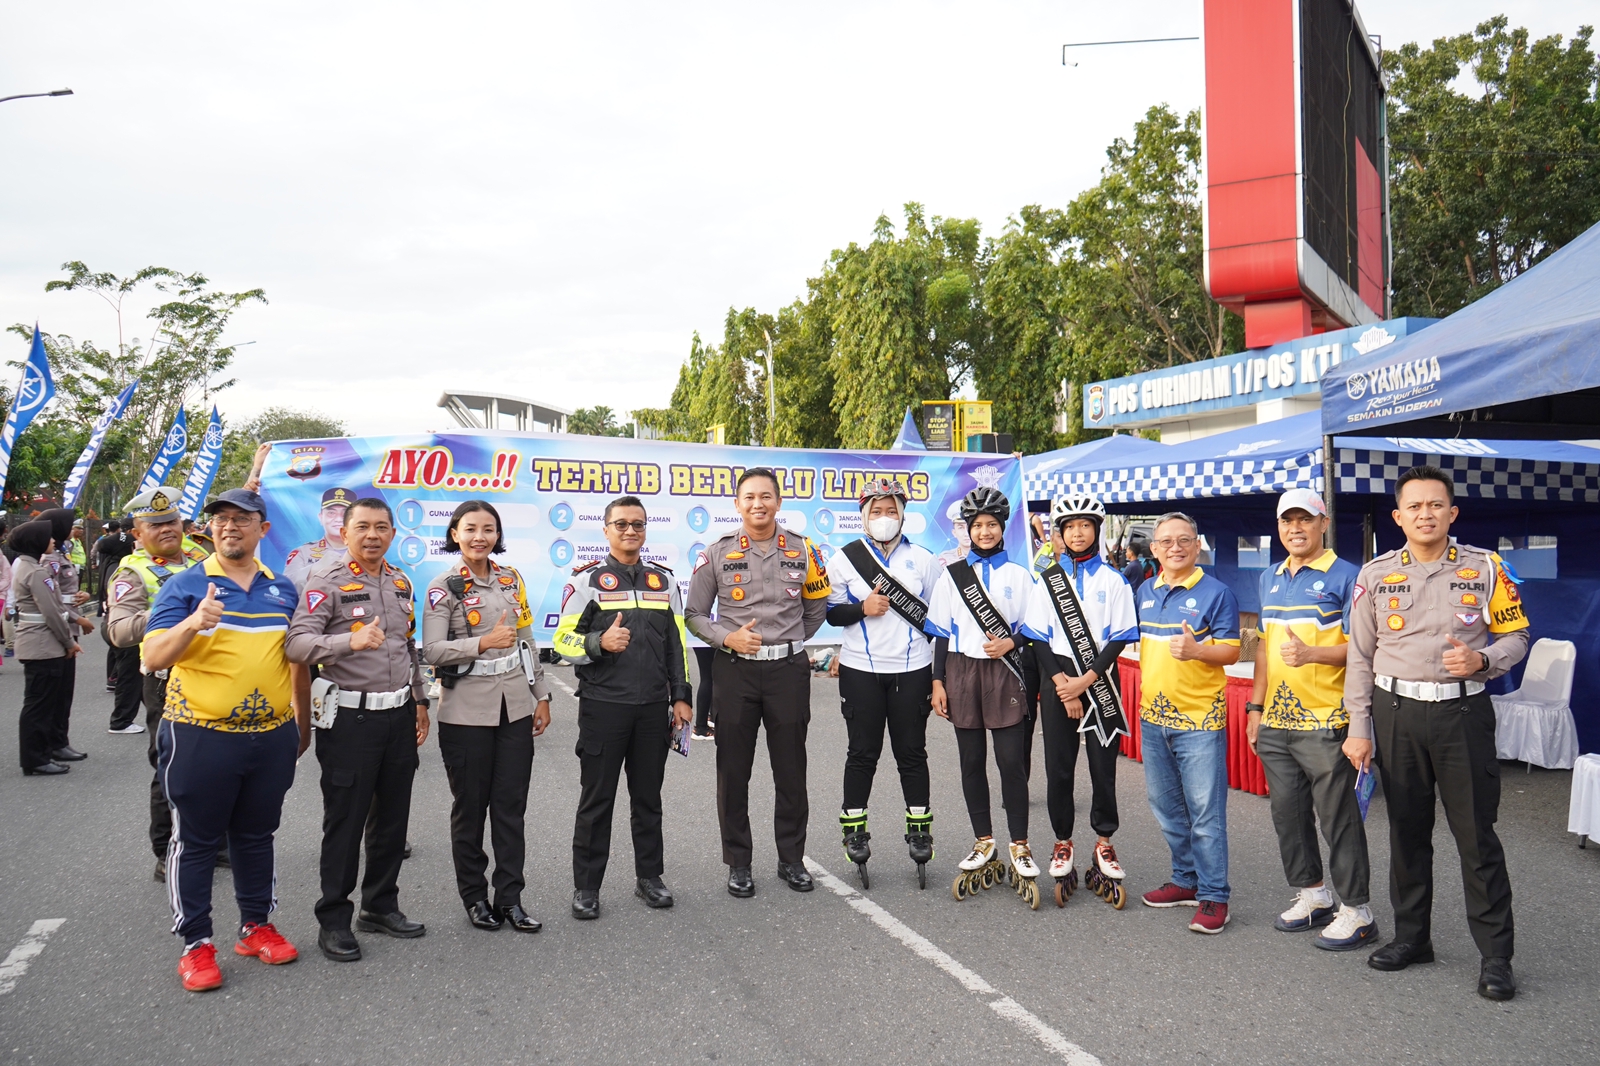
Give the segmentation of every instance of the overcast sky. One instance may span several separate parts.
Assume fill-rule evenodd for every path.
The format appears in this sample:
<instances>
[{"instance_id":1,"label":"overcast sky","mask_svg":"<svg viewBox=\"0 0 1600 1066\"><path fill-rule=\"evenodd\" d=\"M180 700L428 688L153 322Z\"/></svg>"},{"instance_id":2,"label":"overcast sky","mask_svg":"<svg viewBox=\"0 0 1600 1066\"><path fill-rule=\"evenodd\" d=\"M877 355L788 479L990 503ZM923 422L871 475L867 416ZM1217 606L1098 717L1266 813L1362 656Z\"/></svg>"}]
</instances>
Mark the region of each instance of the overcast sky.
<instances>
[{"instance_id":1,"label":"overcast sky","mask_svg":"<svg viewBox=\"0 0 1600 1066\"><path fill-rule=\"evenodd\" d=\"M932 214L978 218L992 234L1023 204L1063 205L1097 178L1106 146L1154 103L1197 107L1203 76L1196 43L1077 51L1077 68L1061 66L1062 42L1197 33L1199 3L1149 0L1137 4L965 2L657 3L18 3L0 4L0 95L71 86L75 97L0 103L0 325L38 320L44 329L114 344L114 319L94 296L42 291L67 259L123 275L149 264L207 273L222 288L265 287L271 303L239 314L231 339L245 342L222 410L239 419L275 403L338 414L358 433L418 431L452 424L436 403L444 388L496 390L567 406L665 407L694 330L716 341L728 306L774 310L799 296L834 247L869 239L875 217L916 199ZM1600 13L1592 1L1367 0L1362 17L1387 46L1464 31L1501 10L1539 35L1571 32ZM0 355L21 358L21 342L7 334Z\"/></svg>"}]
</instances>

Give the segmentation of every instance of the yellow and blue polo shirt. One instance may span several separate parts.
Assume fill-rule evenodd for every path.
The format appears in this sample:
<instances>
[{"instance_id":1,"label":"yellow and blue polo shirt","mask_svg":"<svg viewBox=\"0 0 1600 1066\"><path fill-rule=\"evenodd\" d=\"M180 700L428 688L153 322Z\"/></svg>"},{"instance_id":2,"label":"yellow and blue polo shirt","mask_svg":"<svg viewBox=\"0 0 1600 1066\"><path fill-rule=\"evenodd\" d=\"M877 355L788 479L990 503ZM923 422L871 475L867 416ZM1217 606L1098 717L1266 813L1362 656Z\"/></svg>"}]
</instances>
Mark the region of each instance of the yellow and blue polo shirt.
<instances>
[{"instance_id":1,"label":"yellow and blue polo shirt","mask_svg":"<svg viewBox=\"0 0 1600 1066\"><path fill-rule=\"evenodd\" d=\"M1281 650L1291 631L1309 646L1335 646L1347 643L1352 593L1359 570L1330 549L1292 574L1287 563L1262 571L1259 590L1261 650L1257 655L1267 671L1268 689L1261 725L1297 731L1345 728L1350 720L1344 706L1344 668L1318 664L1291 668L1284 663Z\"/></svg>"},{"instance_id":2,"label":"yellow and blue polo shirt","mask_svg":"<svg viewBox=\"0 0 1600 1066\"><path fill-rule=\"evenodd\" d=\"M222 621L213 629L197 635L170 673L163 717L171 721L228 732L267 732L292 719L290 666L285 653L285 636L298 599L294 585L257 561L257 572L248 590L226 577L216 556L174 574L159 590L147 623L146 638L176 626L194 612L214 582L223 605Z\"/></svg>"},{"instance_id":3,"label":"yellow and blue polo shirt","mask_svg":"<svg viewBox=\"0 0 1600 1066\"><path fill-rule=\"evenodd\" d=\"M1168 586L1164 573L1142 584L1137 594L1140 641L1141 702L1140 715L1143 722L1178 730L1222 730L1227 725L1225 668L1199 661L1180 661L1171 657L1169 642L1187 624L1199 643L1240 645L1239 613L1236 597L1224 583L1197 567L1182 583Z\"/></svg>"}]
</instances>

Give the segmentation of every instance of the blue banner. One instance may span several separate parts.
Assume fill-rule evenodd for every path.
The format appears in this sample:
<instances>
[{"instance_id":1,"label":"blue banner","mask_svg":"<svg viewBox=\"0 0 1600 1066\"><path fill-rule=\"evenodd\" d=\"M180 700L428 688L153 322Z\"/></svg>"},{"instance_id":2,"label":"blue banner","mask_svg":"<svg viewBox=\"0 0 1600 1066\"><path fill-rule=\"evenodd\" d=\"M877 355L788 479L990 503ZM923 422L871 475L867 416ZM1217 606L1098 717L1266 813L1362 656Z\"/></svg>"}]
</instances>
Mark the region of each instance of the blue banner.
<instances>
[{"instance_id":1,"label":"blue banner","mask_svg":"<svg viewBox=\"0 0 1600 1066\"><path fill-rule=\"evenodd\" d=\"M222 456L223 430L217 408L213 406L201 447L194 460L178 506L180 514L184 519L192 520L198 515L213 484Z\"/></svg>"},{"instance_id":2,"label":"blue banner","mask_svg":"<svg viewBox=\"0 0 1600 1066\"><path fill-rule=\"evenodd\" d=\"M68 508L74 507L110 427L125 411L138 385L137 378L121 392L94 423L91 436L67 480L63 493L62 506Z\"/></svg>"},{"instance_id":3,"label":"blue banner","mask_svg":"<svg viewBox=\"0 0 1600 1066\"><path fill-rule=\"evenodd\" d=\"M340 488L351 497L376 496L390 503L398 532L388 558L406 571L418 593L460 558L441 549L453 508L468 498L487 499L501 514L507 547L503 560L525 574L536 628L546 642L557 624L572 566L604 557L608 549L602 523L605 503L623 494L640 496L650 520L644 557L671 569L685 586L706 546L741 527L733 502L737 475L748 467L770 466L777 470L783 501L779 524L814 541L826 557L863 533L857 494L862 483L885 474L902 482L908 491L905 536L933 551L946 564L967 554L966 529L954 514L961 497L980 485L996 486L1014 503L1005 543L1024 562L1031 550L1022 497L1021 462L1009 456L962 453L854 452L724 446L567 435L467 432L409 437L347 438L273 443L261 480L272 526L259 551L264 562L276 570L295 548L336 536L342 508L322 506ZM814 640L837 643L839 632L826 627Z\"/></svg>"},{"instance_id":4,"label":"blue banner","mask_svg":"<svg viewBox=\"0 0 1600 1066\"><path fill-rule=\"evenodd\" d=\"M165 480L174 463L186 453L188 443L186 411L181 407L161 447L139 485L137 492L141 494L165 485Z\"/></svg>"},{"instance_id":5,"label":"blue banner","mask_svg":"<svg viewBox=\"0 0 1600 1066\"><path fill-rule=\"evenodd\" d=\"M55 394L55 386L37 323L33 332L30 354L24 365L3 430L0 434L0 493L3 493L15 441Z\"/></svg>"}]
</instances>

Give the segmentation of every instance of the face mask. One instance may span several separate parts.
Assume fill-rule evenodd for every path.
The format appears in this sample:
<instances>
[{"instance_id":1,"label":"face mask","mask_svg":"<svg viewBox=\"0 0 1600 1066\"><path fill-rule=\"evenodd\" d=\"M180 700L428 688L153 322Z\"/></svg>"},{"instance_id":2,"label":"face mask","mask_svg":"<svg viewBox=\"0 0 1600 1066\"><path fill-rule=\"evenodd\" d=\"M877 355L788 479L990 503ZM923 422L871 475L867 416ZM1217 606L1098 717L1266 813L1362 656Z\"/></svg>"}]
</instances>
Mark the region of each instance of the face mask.
<instances>
[{"instance_id":1,"label":"face mask","mask_svg":"<svg viewBox=\"0 0 1600 1066\"><path fill-rule=\"evenodd\" d=\"M902 526L902 519L890 516L885 516L872 519L866 524L870 536L875 540L881 543L885 543L895 538L898 534Z\"/></svg>"}]
</instances>

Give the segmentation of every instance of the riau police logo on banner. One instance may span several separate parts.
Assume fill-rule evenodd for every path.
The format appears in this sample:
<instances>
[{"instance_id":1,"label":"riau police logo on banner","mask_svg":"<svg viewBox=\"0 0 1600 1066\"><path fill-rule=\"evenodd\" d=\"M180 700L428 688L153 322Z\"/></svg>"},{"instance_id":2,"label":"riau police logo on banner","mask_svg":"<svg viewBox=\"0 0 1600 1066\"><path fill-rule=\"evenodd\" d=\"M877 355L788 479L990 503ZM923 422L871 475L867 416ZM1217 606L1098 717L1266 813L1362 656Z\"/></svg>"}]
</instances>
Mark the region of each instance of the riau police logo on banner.
<instances>
[{"instance_id":1,"label":"riau police logo on banner","mask_svg":"<svg viewBox=\"0 0 1600 1066\"><path fill-rule=\"evenodd\" d=\"M1105 397L1105 391L1102 384L1093 384L1088 391L1088 401L1086 411L1088 420L1094 424L1100 421L1106 416Z\"/></svg>"},{"instance_id":2,"label":"riau police logo on banner","mask_svg":"<svg viewBox=\"0 0 1600 1066\"><path fill-rule=\"evenodd\" d=\"M289 477L303 481L318 477L322 473L321 464L325 448L321 446L300 446L292 449L292 456L286 471Z\"/></svg>"}]
</instances>

